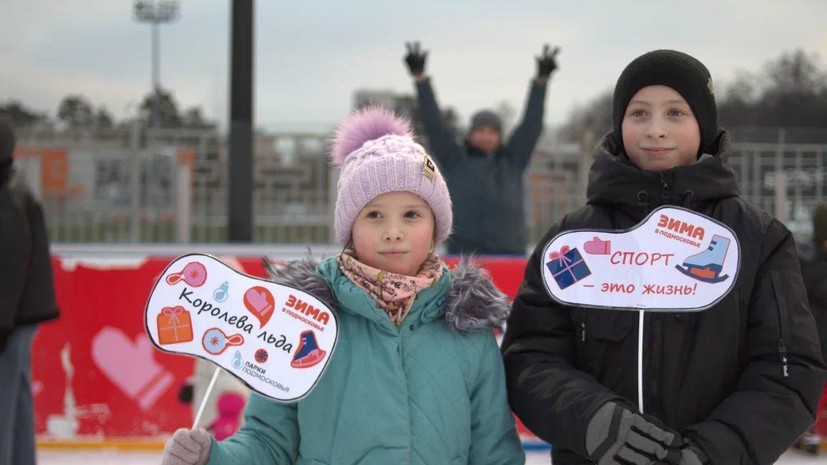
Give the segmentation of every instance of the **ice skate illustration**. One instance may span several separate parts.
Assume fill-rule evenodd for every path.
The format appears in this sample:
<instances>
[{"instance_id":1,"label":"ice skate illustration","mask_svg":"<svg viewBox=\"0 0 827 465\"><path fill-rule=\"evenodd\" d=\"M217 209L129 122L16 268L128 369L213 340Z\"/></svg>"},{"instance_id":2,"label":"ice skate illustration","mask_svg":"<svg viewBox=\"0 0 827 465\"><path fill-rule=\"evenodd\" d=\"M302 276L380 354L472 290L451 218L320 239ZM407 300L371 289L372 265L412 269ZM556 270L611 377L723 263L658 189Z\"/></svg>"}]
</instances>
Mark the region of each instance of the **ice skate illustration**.
<instances>
[{"instance_id":1,"label":"ice skate illustration","mask_svg":"<svg viewBox=\"0 0 827 465\"><path fill-rule=\"evenodd\" d=\"M322 350L318 345L314 331L308 330L301 333L299 346L291 362L291 367L296 368L309 368L319 363L324 358L326 351Z\"/></svg>"},{"instance_id":2,"label":"ice skate illustration","mask_svg":"<svg viewBox=\"0 0 827 465\"><path fill-rule=\"evenodd\" d=\"M720 276L730 243L730 239L718 235L714 235L707 249L697 254L688 257L684 260L682 265L675 265L676 269L688 276L700 281L710 283L717 283L728 279L728 275Z\"/></svg>"}]
</instances>

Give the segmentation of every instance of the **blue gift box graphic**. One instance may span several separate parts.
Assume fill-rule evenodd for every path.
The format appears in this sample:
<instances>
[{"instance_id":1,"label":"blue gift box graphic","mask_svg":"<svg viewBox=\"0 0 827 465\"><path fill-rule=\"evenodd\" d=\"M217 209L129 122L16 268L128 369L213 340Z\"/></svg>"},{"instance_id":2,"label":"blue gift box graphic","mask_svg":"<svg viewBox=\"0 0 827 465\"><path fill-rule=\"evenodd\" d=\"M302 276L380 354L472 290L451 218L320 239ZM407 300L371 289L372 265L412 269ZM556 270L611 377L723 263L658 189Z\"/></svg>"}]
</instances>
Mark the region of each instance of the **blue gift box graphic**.
<instances>
[{"instance_id":1,"label":"blue gift box graphic","mask_svg":"<svg viewBox=\"0 0 827 465\"><path fill-rule=\"evenodd\" d=\"M551 252L550 259L546 264L553 277L562 290L590 275L591 272L577 248L571 249L566 245L558 252Z\"/></svg>"}]
</instances>

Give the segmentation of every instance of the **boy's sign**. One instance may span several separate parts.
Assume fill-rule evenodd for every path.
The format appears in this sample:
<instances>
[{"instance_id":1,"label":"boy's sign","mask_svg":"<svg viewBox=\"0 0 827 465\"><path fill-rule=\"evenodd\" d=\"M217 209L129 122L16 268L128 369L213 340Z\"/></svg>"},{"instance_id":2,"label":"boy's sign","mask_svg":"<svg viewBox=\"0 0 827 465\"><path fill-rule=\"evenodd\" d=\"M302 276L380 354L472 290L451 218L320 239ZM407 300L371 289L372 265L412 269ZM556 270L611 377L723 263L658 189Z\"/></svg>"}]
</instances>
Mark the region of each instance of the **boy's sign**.
<instances>
[{"instance_id":1,"label":"boy's sign","mask_svg":"<svg viewBox=\"0 0 827 465\"><path fill-rule=\"evenodd\" d=\"M214 362L261 394L279 401L296 401L308 394L320 378L336 345L338 329L336 315L320 301L305 292L239 273L212 256L200 254L190 254L178 258L168 265L156 283L146 305L145 314L146 329L153 343L163 351L197 356Z\"/></svg>"},{"instance_id":2,"label":"boy's sign","mask_svg":"<svg viewBox=\"0 0 827 465\"><path fill-rule=\"evenodd\" d=\"M550 296L564 304L622 310L699 311L709 308L728 294L736 280L740 264L740 247L735 233L725 225L686 209L675 207L662 207L655 210L641 223L629 231L567 231L556 236L544 247L542 265L543 282Z\"/></svg>"}]
</instances>

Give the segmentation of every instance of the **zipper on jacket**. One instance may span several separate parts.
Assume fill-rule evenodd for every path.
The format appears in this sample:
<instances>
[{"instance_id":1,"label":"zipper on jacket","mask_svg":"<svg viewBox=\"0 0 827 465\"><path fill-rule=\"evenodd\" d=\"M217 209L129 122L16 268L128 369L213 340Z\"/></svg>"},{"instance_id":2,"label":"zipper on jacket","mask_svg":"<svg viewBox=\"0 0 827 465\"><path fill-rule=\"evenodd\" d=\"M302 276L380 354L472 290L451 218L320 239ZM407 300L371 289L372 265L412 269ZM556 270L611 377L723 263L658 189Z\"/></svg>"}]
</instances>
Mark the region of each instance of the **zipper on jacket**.
<instances>
[{"instance_id":1,"label":"zipper on jacket","mask_svg":"<svg viewBox=\"0 0 827 465\"><path fill-rule=\"evenodd\" d=\"M787 354L785 345L782 336L778 343L778 348L782 365L783 375L785 377L789 377L788 368L788 361L786 355Z\"/></svg>"},{"instance_id":2,"label":"zipper on jacket","mask_svg":"<svg viewBox=\"0 0 827 465\"><path fill-rule=\"evenodd\" d=\"M582 319L580 325L581 323L581 342L585 342L586 340L586 326L585 319Z\"/></svg>"},{"instance_id":3,"label":"zipper on jacket","mask_svg":"<svg viewBox=\"0 0 827 465\"><path fill-rule=\"evenodd\" d=\"M784 341L784 323L787 314L786 303L781 297L778 291L778 288L772 274L769 275L777 303L777 307L779 323L779 328L778 351L782 368L783 377L789 377L788 367L787 350Z\"/></svg>"},{"instance_id":4,"label":"zipper on jacket","mask_svg":"<svg viewBox=\"0 0 827 465\"><path fill-rule=\"evenodd\" d=\"M659 178L661 185L661 196L663 204L667 204L669 201L671 189L664 176L663 173L659 173Z\"/></svg>"}]
</instances>

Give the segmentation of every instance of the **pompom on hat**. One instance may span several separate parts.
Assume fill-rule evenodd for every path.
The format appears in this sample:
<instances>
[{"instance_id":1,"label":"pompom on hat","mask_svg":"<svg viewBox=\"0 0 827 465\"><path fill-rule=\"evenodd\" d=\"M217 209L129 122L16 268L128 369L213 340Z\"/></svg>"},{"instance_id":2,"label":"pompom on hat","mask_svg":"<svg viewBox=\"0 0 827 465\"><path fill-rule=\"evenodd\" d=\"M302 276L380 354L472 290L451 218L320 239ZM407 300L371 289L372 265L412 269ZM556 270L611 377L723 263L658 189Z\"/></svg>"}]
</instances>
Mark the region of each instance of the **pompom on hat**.
<instances>
[{"instance_id":1,"label":"pompom on hat","mask_svg":"<svg viewBox=\"0 0 827 465\"><path fill-rule=\"evenodd\" d=\"M426 201L434 215L437 243L445 240L451 232L453 218L451 200L445 180L436 165L421 145L414 141L410 122L381 107L369 107L354 114L340 124L334 136L331 153L331 162L341 168L338 184L334 216L334 228L337 241L344 245L350 241L353 223L366 204L381 194L399 191L406 191L417 195Z\"/></svg>"},{"instance_id":2,"label":"pompom on hat","mask_svg":"<svg viewBox=\"0 0 827 465\"><path fill-rule=\"evenodd\" d=\"M613 129L616 140L622 144L622 121L628 105L633 96L642 88L652 85L665 85L677 91L688 103L699 125L701 138L699 148L701 153L711 145L718 132L718 116L711 76L709 71L700 61L689 55L678 51L661 49L645 53L629 63L618 78L613 95Z\"/></svg>"}]
</instances>

